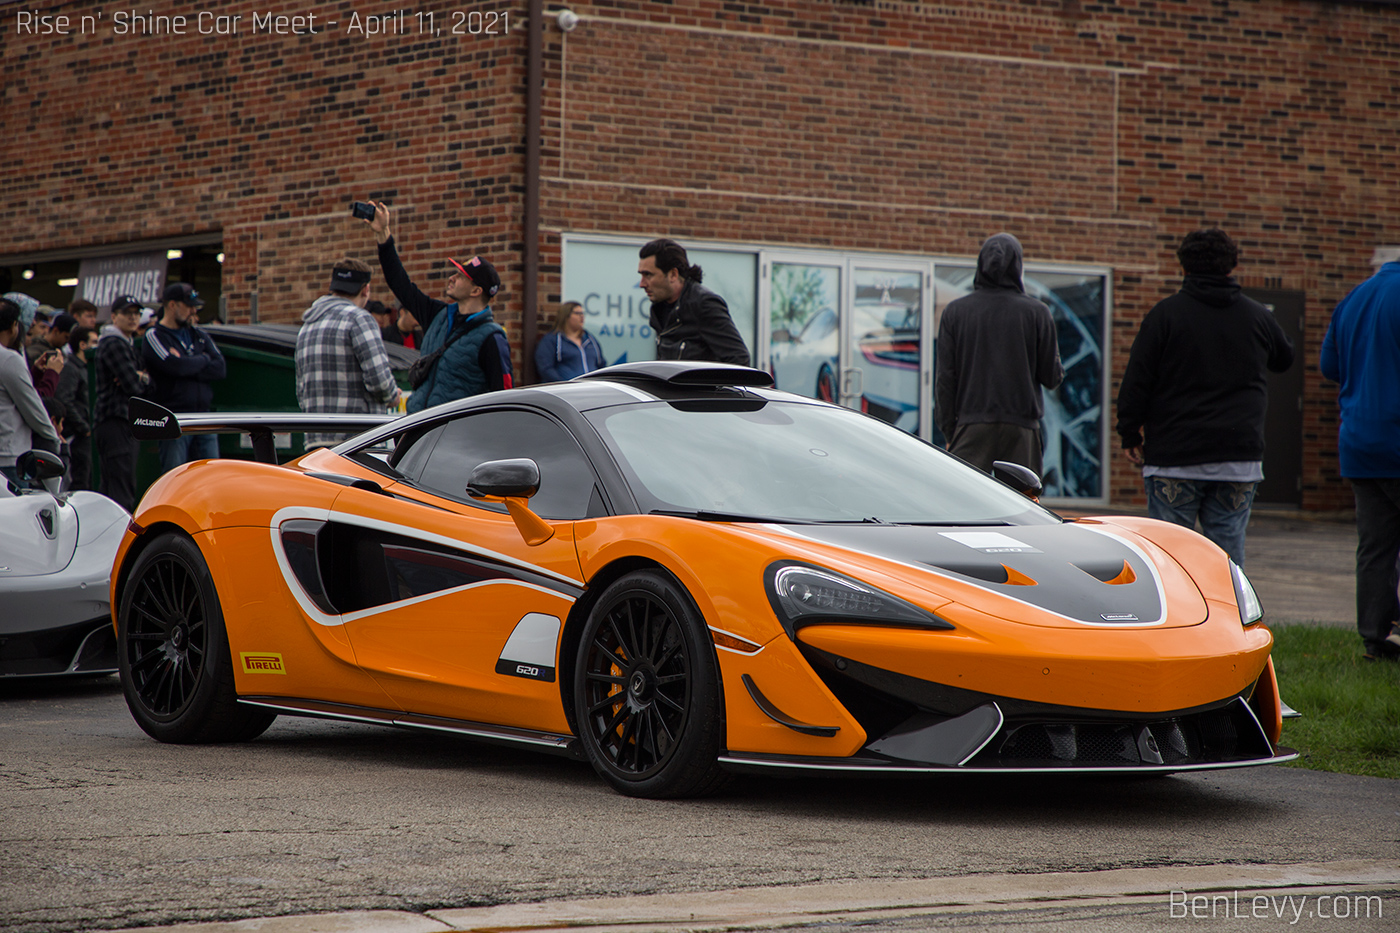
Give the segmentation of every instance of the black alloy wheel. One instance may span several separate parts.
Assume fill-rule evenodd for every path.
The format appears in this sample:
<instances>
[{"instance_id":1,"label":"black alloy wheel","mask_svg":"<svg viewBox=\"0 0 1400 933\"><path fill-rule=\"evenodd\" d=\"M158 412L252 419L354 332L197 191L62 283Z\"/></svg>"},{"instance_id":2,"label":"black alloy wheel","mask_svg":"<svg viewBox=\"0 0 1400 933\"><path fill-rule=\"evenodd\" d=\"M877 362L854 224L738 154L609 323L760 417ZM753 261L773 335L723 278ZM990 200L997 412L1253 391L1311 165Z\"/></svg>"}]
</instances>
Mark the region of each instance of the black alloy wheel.
<instances>
[{"instance_id":1,"label":"black alloy wheel","mask_svg":"<svg viewBox=\"0 0 1400 933\"><path fill-rule=\"evenodd\" d=\"M608 587L591 612L583 634L575 667L575 711L584 748L597 771L623 794L644 797L701 796L716 791L727 778L716 762L723 735L717 668L708 633L688 594L673 578L656 571L641 571L626 575Z\"/></svg>"},{"instance_id":2,"label":"black alloy wheel","mask_svg":"<svg viewBox=\"0 0 1400 933\"><path fill-rule=\"evenodd\" d=\"M818 375L815 392L815 398L834 404L838 401L838 393L836 387L836 379L831 369L827 366L823 365Z\"/></svg>"},{"instance_id":3,"label":"black alloy wheel","mask_svg":"<svg viewBox=\"0 0 1400 933\"><path fill-rule=\"evenodd\" d=\"M129 709L142 729L160 741L178 743L242 741L262 733L276 717L276 713L237 705L234 689L232 663L219 602L207 566L196 544L182 534L164 533L141 552L123 584L118 600L118 638L119 672Z\"/></svg>"}]
</instances>

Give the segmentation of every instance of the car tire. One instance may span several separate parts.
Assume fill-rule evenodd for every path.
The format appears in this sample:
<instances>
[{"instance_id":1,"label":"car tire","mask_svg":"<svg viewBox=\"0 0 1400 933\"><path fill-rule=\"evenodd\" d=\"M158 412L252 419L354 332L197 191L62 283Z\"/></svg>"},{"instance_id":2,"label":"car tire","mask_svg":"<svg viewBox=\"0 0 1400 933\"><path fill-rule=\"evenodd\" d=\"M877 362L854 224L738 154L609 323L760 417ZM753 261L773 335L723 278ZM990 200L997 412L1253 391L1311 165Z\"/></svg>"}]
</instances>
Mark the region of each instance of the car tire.
<instances>
[{"instance_id":1,"label":"car tire","mask_svg":"<svg viewBox=\"0 0 1400 933\"><path fill-rule=\"evenodd\" d=\"M837 400L836 380L833 371L827 366L823 365L819 371L814 392L814 397L819 400L835 404Z\"/></svg>"},{"instance_id":2,"label":"car tire","mask_svg":"<svg viewBox=\"0 0 1400 933\"><path fill-rule=\"evenodd\" d=\"M235 742L252 739L264 732L276 718L276 713L237 704L230 650L219 600L207 565L197 545L185 535L171 532L159 535L137 558L118 595L117 634L119 673L127 704L139 727L160 742L183 744Z\"/></svg>"},{"instance_id":3,"label":"car tire","mask_svg":"<svg viewBox=\"0 0 1400 933\"><path fill-rule=\"evenodd\" d=\"M575 660L574 707L581 743L596 771L618 791L629 796L652 798L700 797L717 792L729 778L717 762L725 733L717 663L706 625L685 588L666 573L648 570L629 573L608 586L588 616Z\"/></svg>"}]
</instances>

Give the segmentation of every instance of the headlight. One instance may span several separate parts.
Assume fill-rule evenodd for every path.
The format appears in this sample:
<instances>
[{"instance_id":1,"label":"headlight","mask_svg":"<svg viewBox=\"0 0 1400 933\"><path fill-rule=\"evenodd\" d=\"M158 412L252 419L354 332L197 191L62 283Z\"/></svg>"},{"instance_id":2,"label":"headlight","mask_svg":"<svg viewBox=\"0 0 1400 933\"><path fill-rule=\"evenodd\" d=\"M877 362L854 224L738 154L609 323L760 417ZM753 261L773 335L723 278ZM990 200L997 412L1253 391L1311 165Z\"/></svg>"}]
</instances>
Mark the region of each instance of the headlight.
<instances>
[{"instance_id":1,"label":"headlight","mask_svg":"<svg viewBox=\"0 0 1400 933\"><path fill-rule=\"evenodd\" d=\"M1229 564L1233 580L1237 604L1242 624L1246 626L1259 622L1264 614L1262 605L1254 589L1242 569L1231 560Z\"/></svg>"},{"instance_id":2,"label":"headlight","mask_svg":"<svg viewBox=\"0 0 1400 933\"><path fill-rule=\"evenodd\" d=\"M766 588L770 603L790 637L795 637L796 629L820 621L853 621L881 625L918 627L934 630L948 630L954 627L930 612L882 591L836 572L804 564L777 561L765 570Z\"/></svg>"}]
</instances>

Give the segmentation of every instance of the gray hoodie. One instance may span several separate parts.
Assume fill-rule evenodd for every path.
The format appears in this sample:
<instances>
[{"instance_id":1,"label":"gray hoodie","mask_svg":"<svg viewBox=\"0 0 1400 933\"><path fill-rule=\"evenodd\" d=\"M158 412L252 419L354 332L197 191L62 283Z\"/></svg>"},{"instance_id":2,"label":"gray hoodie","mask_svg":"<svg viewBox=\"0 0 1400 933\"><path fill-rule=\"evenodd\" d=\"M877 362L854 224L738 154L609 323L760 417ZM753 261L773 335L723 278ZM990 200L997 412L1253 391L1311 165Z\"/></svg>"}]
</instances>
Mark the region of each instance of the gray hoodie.
<instances>
[{"instance_id":1,"label":"gray hoodie","mask_svg":"<svg viewBox=\"0 0 1400 933\"><path fill-rule=\"evenodd\" d=\"M24 354L0 346L0 466L13 467L18 456L37 446L55 453L59 452L60 442L31 378Z\"/></svg>"}]
</instances>

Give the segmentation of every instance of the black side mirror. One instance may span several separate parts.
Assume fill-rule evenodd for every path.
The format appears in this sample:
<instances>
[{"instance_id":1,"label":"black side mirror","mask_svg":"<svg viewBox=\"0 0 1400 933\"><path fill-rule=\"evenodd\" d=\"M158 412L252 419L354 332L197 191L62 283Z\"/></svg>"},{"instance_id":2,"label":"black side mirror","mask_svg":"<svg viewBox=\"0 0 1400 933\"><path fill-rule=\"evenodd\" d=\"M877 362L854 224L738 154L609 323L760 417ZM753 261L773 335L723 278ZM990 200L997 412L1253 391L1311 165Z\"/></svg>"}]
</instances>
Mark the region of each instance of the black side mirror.
<instances>
[{"instance_id":1,"label":"black side mirror","mask_svg":"<svg viewBox=\"0 0 1400 933\"><path fill-rule=\"evenodd\" d=\"M473 498L495 497L506 498L530 498L538 492L540 484L539 468L535 461L527 458L486 461L475 467L469 476L466 493Z\"/></svg>"},{"instance_id":2,"label":"black side mirror","mask_svg":"<svg viewBox=\"0 0 1400 933\"><path fill-rule=\"evenodd\" d=\"M16 460L16 470L26 482L37 479L41 481L62 476L66 470L60 457L50 451L35 449L21 454Z\"/></svg>"},{"instance_id":3,"label":"black side mirror","mask_svg":"<svg viewBox=\"0 0 1400 933\"><path fill-rule=\"evenodd\" d=\"M1033 471L1022 465L1006 461L993 461L991 475L996 479L1032 499L1037 499L1042 491L1042 483L1040 477Z\"/></svg>"}]
</instances>

